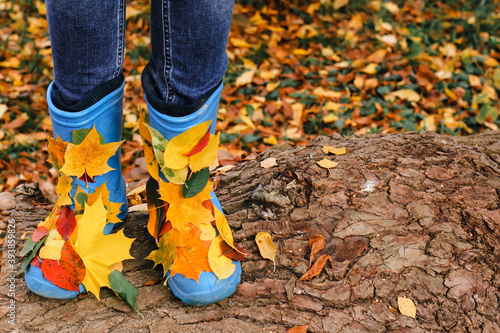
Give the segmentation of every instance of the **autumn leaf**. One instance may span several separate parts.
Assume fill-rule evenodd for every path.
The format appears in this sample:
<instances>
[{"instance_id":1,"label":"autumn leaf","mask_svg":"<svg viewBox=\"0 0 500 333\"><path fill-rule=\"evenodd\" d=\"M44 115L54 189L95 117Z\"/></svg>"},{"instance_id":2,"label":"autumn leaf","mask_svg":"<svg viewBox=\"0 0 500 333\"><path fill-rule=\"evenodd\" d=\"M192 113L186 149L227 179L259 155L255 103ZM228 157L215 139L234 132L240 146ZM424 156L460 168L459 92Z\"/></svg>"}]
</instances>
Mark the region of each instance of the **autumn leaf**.
<instances>
[{"instance_id":1,"label":"autumn leaf","mask_svg":"<svg viewBox=\"0 0 500 333\"><path fill-rule=\"evenodd\" d=\"M143 141L144 153L147 168L150 175L156 180L158 180L159 173L157 160L155 158L155 153L153 149L153 142L152 135L149 130L145 123L144 116L143 112L140 112L139 127L139 131ZM162 159L164 157L161 155Z\"/></svg>"},{"instance_id":2,"label":"autumn leaf","mask_svg":"<svg viewBox=\"0 0 500 333\"><path fill-rule=\"evenodd\" d=\"M167 180L172 183L178 185L183 185L186 181L189 171L188 167L183 168L175 170L167 168L162 168L162 172Z\"/></svg>"},{"instance_id":3,"label":"autumn leaf","mask_svg":"<svg viewBox=\"0 0 500 333\"><path fill-rule=\"evenodd\" d=\"M184 155L192 151L193 149L203 137L207 131L212 121L205 121L176 136L166 144L164 155L164 167L172 169L181 169L187 166L189 162L189 157Z\"/></svg>"},{"instance_id":4,"label":"autumn leaf","mask_svg":"<svg viewBox=\"0 0 500 333\"><path fill-rule=\"evenodd\" d=\"M64 166L59 170L69 176L81 177L85 174L92 178L98 175L102 175L114 169L107 164L108 159L115 154L123 141L119 142L114 142L106 144L100 144L98 132L96 130L94 126L85 138L79 145L69 144L66 152Z\"/></svg>"},{"instance_id":5,"label":"autumn leaf","mask_svg":"<svg viewBox=\"0 0 500 333\"><path fill-rule=\"evenodd\" d=\"M346 154L346 147L337 148L330 146L324 146L323 145L322 150L325 154L329 154L329 153L337 155L342 155Z\"/></svg>"},{"instance_id":6,"label":"autumn leaf","mask_svg":"<svg viewBox=\"0 0 500 333\"><path fill-rule=\"evenodd\" d=\"M43 225L37 227L32 235L32 238L34 242L39 242L43 237L47 235L49 231L47 227Z\"/></svg>"},{"instance_id":7,"label":"autumn leaf","mask_svg":"<svg viewBox=\"0 0 500 333\"><path fill-rule=\"evenodd\" d=\"M160 179L159 191L161 200L169 203L169 205L166 216L166 220L168 220L172 223L172 227L182 231L186 223L191 223L196 226L202 223L209 223L214 220L214 218L209 210L203 206L203 202L211 199L212 183L208 182L204 189L194 197L188 198L184 198L182 194L182 186L164 182Z\"/></svg>"},{"instance_id":8,"label":"autumn leaf","mask_svg":"<svg viewBox=\"0 0 500 333\"><path fill-rule=\"evenodd\" d=\"M190 198L195 196L203 190L206 186L209 180L210 173L208 167L206 168L194 173L192 173L182 186L182 195L186 198Z\"/></svg>"},{"instance_id":9,"label":"autumn leaf","mask_svg":"<svg viewBox=\"0 0 500 333\"><path fill-rule=\"evenodd\" d=\"M58 179L58 183L56 187L56 193L57 193L59 197L58 198L57 205L60 206L65 206L72 205L73 203L70 194L71 189L72 191L72 184L73 178L65 175L66 174L62 174Z\"/></svg>"},{"instance_id":10,"label":"autumn leaf","mask_svg":"<svg viewBox=\"0 0 500 333\"><path fill-rule=\"evenodd\" d=\"M270 234L266 232L259 232L256 236L255 240L257 244L260 253L263 258L273 261L274 266L274 270L275 270L276 264L276 256L277 250L272 240L272 238Z\"/></svg>"},{"instance_id":11,"label":"autumn leaf","mask_svg":"<svg viewBox=\"0 0 500 333\"><path fill-rule=\"evenodd\" d=\"M414 318L416 318L416 308L414 303L411 299L404 297L398 297L398 306L399 310L402 315Z\"/></svg>"},{"instance_id":12,"label":"autumn leaf","mask_svg":"<svg viewBox=\"0 0 500 333\"><path fill-rule=\"evenodd\" d=\"M416 102L420 101L421 97L418 93L413 90L409 89L403 89L392 92L391 92L385 95L384 98L386 101L391 102L398 98L402 100L407 100L409 101Z\"/></svg>"},{"instance_id":13,"label":"autumn leaf","mask_svg":"<svg viewBox=\"0 0 500 333\"><path fill-rule=\"evenodd\" d=\"M148 222L147 227L148 232L154 237L157 244L158 244L159 231L161 227L161 225L164 221L166 208L163 201L159 200L159 192L158 194L159 187L158 182L153 178L149 178L146 184L146 191L147 203L149 214L149 218Z\"/></svg>"},{"instance_id":14,"label":"autumn leaf","mask_svg":"<svg viewBox=\"0 0 500 333\"><path fill-rule=\"evenodd\" d=\"M276 158L268 158L262 161L261 160L260 166L265 169L270 168L274 166L277 166L277 162Z\"/></svg>"},{"instance_id":15,"label":"autumn leaf","mask_svg":"<svg viewBox=\"0 0 500 333\"><path fill-rule=\"evenodd\" d=\"M239 251L239 249L235 247L232 232L230 227L225 216L224 215L218 208L214 207L215 218L216 224L217 229L220 234L220 235L224 240L228 246L229 246L237 251Z\"/></svg>"},{"instance_id":16,"label":"autumn leaf","mask_svg":"<svg viewBox=\"0 0 500 333\"><path fill-rule=\"evenodd\" d=\"M79 186L75 195L75 215L83 214L85 204L92 205L100 198L103 202L107 213L106 217L107 219L107 223L117 223L122 222L117 216L120 212L121 203L117 203L109 201L110 194L107 188L106 182L101 185L102 186L97 187L93 193L89 194L84 192Z\"/></svg>"},{"instance_id":17,"label":"autumn leaf","mask_svg":"<svg viewBox=\"0 0 500 333\"><path fill-rule=\"evenodd\" d=\"M204 241L200 240L201 230L195 226L193 224L187 233L185 230L181 233L179 241L177 244L177 256L170 268L170 271L173 276L179 273L186 277L198 281L201 271L212 272L212 271L208 262L208 252L210 245L210 241Z\"/></svg>"},{"instance_id":18,"label":"autumn leaf","mask_svg":"<svg viewBox=\"0 0 500 333\"><path fill-rule=\"evenodd\" d=\"M163 265L164 277L168 271L177 257L177 247L181 240L180 237L180 231L177 229L172 229L161 237L158 243L158 250L152 251L145 259L151 260L155 262L154 268L159 264Z\"/></svg>"},{"instance_id":19,"label":"autumn leaf","mask_svg":"<svg viewBox=\"0 0 500 333\"><path fill-rule=\"evenodd\" d=\"M216 158L218 153L218 149L220 138L220 132L216 135L211 135L207 145L199 152L195 154L189 156L189 167L192 171L196 173L205 168L208 168L213 163Z\"/></svg>"},{"instance_id":20,"label":"autumn leaf","mask_svg":"<svg viewBox=\"0 0 500 333\"><path fill-rule=\"evenodd\" d=\"M208 145L211 136L210 134L210 130L206 130L208 131L206 133L198 143L189 153L183 155L186 156L191 156L200 152Z\"/></svg>"},{"instance_id":21,"label":"autumn leaf","mask_svg":"<svg viewBox=\"0 0 500 333\"><path fill-rule=\"evenodd\" d=\"M232 260L223 254L221 250L221 243L225 242L221 235L220 235L212 240L208 253L208 261L211 269L218 278L219 280L228 278L235 272L236 265L232 263Z\"/></svg>"},{"instance_id":22,"label":"autumn leaf","mask_svg":"<svg viewBox=\"0 0 500 333\"><path fill-rule=\"evenodd\" d=\"M334 168L340 163L334 162L326 158L323 158L323 159L317 162L317 164L323 168L329 169Z\"/></svg>"},{"instance_id":23,"label":"autumn leaf","mask_svg":"<svg viewBox=\"0 0 500 333\"><path fill-rule=\"evenodd\" d=\"M320 251L324 249L324 236L320 235L314 235L316 236L312 236L309 240L309 246L311 250L310 261L309 265L310 267L314 259L314 255Z\"/></svg>"},{"instance_id":24,"label":"autumn leaf","mask_svg":"<svg viewBox=\"0 0 500 333\"><path fill-rule=\"evenodd\" d=\"M61 260L61 252L64 245L65 241L56 229L52 229L47 236L44 242L44 244L40 249L38 256L43 259Z\"/></svg>"},{"instance_id":25,"label":"autumn leaf","mask_svg":"<svg viewBox=\"0 0 500 333\"><path fill-rule=\"evenodd\" d=\"M239 261L243 261L245 255L245 251L243 247L239 244L233 241L233 247L231 247L225 242L220 243L222 253L227 257L233 260Z\"/></svg>"},{"instance_id":26,"label":"autumn leaf","mask_svg":"<svg viewBox=\"0 0 500 333\"><path fill-rule=\"evenodd\" d=\"M57 230L63 239L66 240L71 234L75 228L77 223L73 210L68 207L65 207L62 211L58 217L56 224L56 226Z\"/></svg>"},{"instance_id":27,"label":"autumn leaf","mask_svg":"<svg viewBox=\"0 0 500 333\"><path fill-rule=\"evenodd\" d=\"M305 326L297 326L293 327L286 332L287 333L307 333L308 327L308 325L303 325Z\"/></svg>"},{"instance_id":28,"label":"autumn leaf","mask_svg":"<svg viewBox=\"0 0 500 333\"><path fill-rule=\"evenodd\" d=\"M322 256L318 258L311 268L297 281L304 281L304 280L308 281L320 274L324 267L327 262L330 261L333 266L333 261L330 255L323 255Z\"/></svg>"},{"instance_id":29,"label":"autumn leaf","mask_svg":"<svg viewBox=\"0 0 500 333\"><path fill-rule=\"evenodd\" d=\"M58 135L56 140L50 137L46 137L49 142L47 149L49 156L48 161L55 166L54 167L57 171L63 166L64 162L64 156L69 142L64 142Z\"/></svg>"},{"instance_id":30,"label":"autumn leaf","mask_svg":"<svg viewBox=\"0 0 500 333\"><path fill-rule=\"evenodd\" d=\"M78 228L78 232L74 248L81 258L85 265L87 272L82 282L86 289L94 294L99 299L99 289L104 286L109 287L109 266L115 263L128 259L133 259L129 252L132 243L135 239L130 239L124 236L122 228L116 233L107 235L103 235L104 228L107 223L106 217L107 213L101 197L92 205L85 204L85 208L84 213L79 223L82 226Z\"/></svg>"},{"instance_id":31,"label":"autumn leaf","mask_svg":"<svg viewBox=\"0 0 500 333\"><path fill-rule=\"evenodd\" d=\"M59 260L44 259L41 264L41 268L44 278L61 288L73 291L79 291L79 286L86 275L86 267L84 263L72 246L70 241L66 241L61 252L61 259Z\"/></svg>"}]
</instances>

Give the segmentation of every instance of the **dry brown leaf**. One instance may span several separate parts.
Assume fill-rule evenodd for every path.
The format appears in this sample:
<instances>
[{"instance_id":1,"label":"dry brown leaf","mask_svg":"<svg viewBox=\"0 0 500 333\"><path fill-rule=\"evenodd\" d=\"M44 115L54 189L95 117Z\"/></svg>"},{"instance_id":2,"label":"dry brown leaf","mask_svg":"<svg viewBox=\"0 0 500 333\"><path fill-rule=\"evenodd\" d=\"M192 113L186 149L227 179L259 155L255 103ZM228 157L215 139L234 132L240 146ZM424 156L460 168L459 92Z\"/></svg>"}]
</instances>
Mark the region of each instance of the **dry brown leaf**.
<instances>
[{"instance_id":1,"label":"dry brown leaf","mask_svg":"<svg viewBox=\"0 0 500 333\"><path fill-rule=\"evenodd\" d=\"M276 263L276 256L277 250L272 240L272 238L270 234L266 232L259 232L256 236L255 240L259 249L259 251L262 257L266 259L272 260L274 265L274 269L275 271Z\"/></svg>"},{"instance_id":2,"label":"dry brown leaf","mask_svg":"<svg viewBox=\"0 0 500 333\"><path fill-rule=\"evenodd\" d=\"M309 270L301 277L298 281L310 280L321 273L326 263L329 261L332 263L332 268L333 266L333 261L330 255L321 255L323 256L319 257Z\"/></svg>"},{"instance_id":3,"label":"dry brown leaf","mask_svg":"<svg viewBox=\"0 0 500 333\"><path fill-rule=\"evenodd\" d=\"M309 265L310 267L314 259L314 255L320 251L324 249L324 236L320 235L314 235L316 236L312 236L309 240L309 246L311 250L310 261Z\"/></svg>"},{"instance_id":4,"label":"dry brown leaf","mask_svg":"<svg viewBox=\"0 0 500 333\"><path fill-rule=\"evenodd\" d=\"M276 158L268 158L260 162L262 163L260 164L262 168L270 168L276 166L277 166L277 162Z\"/></svg>"}]
</instances>

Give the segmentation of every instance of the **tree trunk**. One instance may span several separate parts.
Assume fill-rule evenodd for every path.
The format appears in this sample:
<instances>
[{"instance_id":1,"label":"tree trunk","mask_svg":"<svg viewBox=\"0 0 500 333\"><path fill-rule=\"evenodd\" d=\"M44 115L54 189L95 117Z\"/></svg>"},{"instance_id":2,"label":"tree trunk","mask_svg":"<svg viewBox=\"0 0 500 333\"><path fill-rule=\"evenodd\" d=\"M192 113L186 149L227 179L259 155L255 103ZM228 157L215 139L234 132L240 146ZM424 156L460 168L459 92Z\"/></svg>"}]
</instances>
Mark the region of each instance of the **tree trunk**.
<instances>
[{"instance_id":1,"label":"tree trunk","mask_svg":"<svg viewBox=\"0 0 500 333\"><path fill-rule=\"evenodd\" d=\"M21 275L15 281L15 326L9 325L8 269L4 253L1 286L1 328L5 330L60 332L284 332L294 326L307 325L310 332L421 332L437 331L468 332L500 332L499 296L500 278L499 274L500 246L498 232L500 224L499 192L500 188L500 132L492 132L468 137L451 137L428 133L319 137L306 146L289 149L278 147L268 150L257 160L245 161L226 173L217 176L217 193L238 241L248 253L243 263L242 283L232 297L211 306L193 307L182 304L161 281L161 267L152 270L153 262L142 259L156 246L146 230L147 213L130 213L124 224L126 236L137 238L132 247L135 259L124 264L125 277L138 288L138 306L145 320L131 310L109 290L101 290L101 303L91 294L72 300L53 300L40 298L27 290ZM18 250L22 247L21 235L32 230L47 214L49 209L34 184L18 186L16 198L18 205L8 216L15 220ZM327 265L322 273L308 282L298 280L309 268L309 238L315 235L325 236L325 249L314 256L329 254L335 265ZM255 235L260 231L271 233L278 250L275 271L272 262L261 257L254 241ZM327 156L320 149L325 145L347 148L347 154L329 158L340 164L328 171L315 163ZM416 319L401 314L398 309L398 297L408 297L417 307ZM259 162L269 157L276 157L278 165L267 169L261 167ZM18 256L16 268L22 261Z\"/></svg>"}]
</instances>

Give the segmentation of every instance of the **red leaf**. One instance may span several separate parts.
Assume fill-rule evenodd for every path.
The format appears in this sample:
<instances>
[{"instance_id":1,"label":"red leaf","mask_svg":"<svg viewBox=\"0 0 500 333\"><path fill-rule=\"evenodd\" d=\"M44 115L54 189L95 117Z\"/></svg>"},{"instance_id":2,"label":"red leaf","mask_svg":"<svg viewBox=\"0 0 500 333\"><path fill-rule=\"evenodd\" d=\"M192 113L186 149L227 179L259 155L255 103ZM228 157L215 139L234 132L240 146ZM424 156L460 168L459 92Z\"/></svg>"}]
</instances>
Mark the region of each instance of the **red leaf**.
<instances>
[{"instance_id":1,"label":"red leaf","mask_svg":"<svg viewBox=\"0 0 500 333\"><path fill-rule=\"evenodd\" d=\"M58 231L62 238L66 240L71 234L75 228L76 226L76 219L73 210L68 207L65 207L62 211L58 218L56 223L56 227Z\"/></svg>"},{"instance_id":2,"label":"red leaf","mask_svg":"<svg viewBox=\"0 0 500 333\"><path fill-rule=\"evenodd\" d=\"M41 259L37 256L35 256L33 260L32 260L30 264L33 266L40 268L40 261Z\"/></svg>"},{"instance_id":3,"label":"red leaf","mask_svg":"<svg viewBox=\"0 0 500 333\"><path fill-rule=\"evenodd\" d=\"M41 268L44 277L55 285L66 290L79 291L79 286L85 277L86 271L85 266L82 260L74 250L70 241L66 241L61 252L61 260L57 260L45 259L42 261Z\"/></svg>"},{"instance_id":4,"label":"red leaf","mask_svg":"<svg viewBox=\"0 0 500 333\"><path fill-rule=\"evenodd\" d=\"M37 228L34 233L33 232L32 238L34 242L39 242L42 238L48 234L48 229L44 226L39 226L41 227L37 227Z\"/></svg>"},{"instance_id":5,"label":"red leaf","mask_svg":"<svg viewBox=\"0 0 500 333\"><path fill-rule=\"evenodd\" d=\"M95 177L90 177L86 172L78 179L84 181L86 183L95 183L94 178Z\"/></svg>"},{"instance_id":6,"label":"red leaf","mask_svg":"<svg viewBox=\"0 0 500 333\"><path fill-rule=\"evenodd\" d=\"M163 223L160 230L158 235L158 239L164 234L172 229L172 225L170 221L171 220L167 220L167 221Z\"/></svg>"},{"instance_id":7,"label":"red leaf","mask_svg":"<svg viewBox=\"0 0 500 333\"><path fill-rule=\"evenodd\" d=\"M200 152L202 150L207 146L209 141L210 135L210 128L207 132L193 149L188 153L183 155L184 156L190 156Z\"/></svg>"},{"instance_id":8,"label":"red leaf","mask_svg":"<svg viewBox=\"0 0 500 333\"><path fill-rule=\"evenodd\" d=\"M229 246L226 242L221 242L221 250L222 254L229 258L233 260L240 261L244 260L244 248L240 245L237 243L233 241L233 245L239 250L237 251Z\"/></svg>"}]
</instances>

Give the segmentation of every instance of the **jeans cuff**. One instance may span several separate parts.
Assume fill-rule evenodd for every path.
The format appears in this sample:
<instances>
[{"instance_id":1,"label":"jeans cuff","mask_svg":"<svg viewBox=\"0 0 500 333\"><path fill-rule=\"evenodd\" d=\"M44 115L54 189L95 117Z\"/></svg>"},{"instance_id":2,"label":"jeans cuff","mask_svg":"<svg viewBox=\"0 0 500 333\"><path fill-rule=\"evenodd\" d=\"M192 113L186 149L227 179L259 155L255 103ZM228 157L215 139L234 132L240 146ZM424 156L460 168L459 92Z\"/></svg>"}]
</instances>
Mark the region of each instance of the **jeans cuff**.
<instances>
[{"instance_id":1,"label":"jeans cuff","mask_svg":"<svg viewBox=\"0 0 500 333\"><path fill-rule=\"evenodd\" d=\"M117 89L121 86L124 81L124 75L120 72L118 76L111 80L105 82L101 84L92 90L83 98L75 103L64 102L61 97L60 93L55 85L51 95L52 102L58 109L69 112L76 112L84 110L90 107L99 101L103 98Z\"/></svg>"},{"instance_id":2,"label":"jeans cuff","mask_svg":"<svg viewBox=\"0 0 500 333\"><path fill-rule=\"evenodd\" d=\"M199 110L222 83L222 81L192 104L186 105L173 103L162 100L161 96L157 90L156 84L154 82L149 64L144 69L141 78L143 89L149 104L157 111L163 114L174 117L183 117L191 114Z\"/></svg>"}]
</instances>

